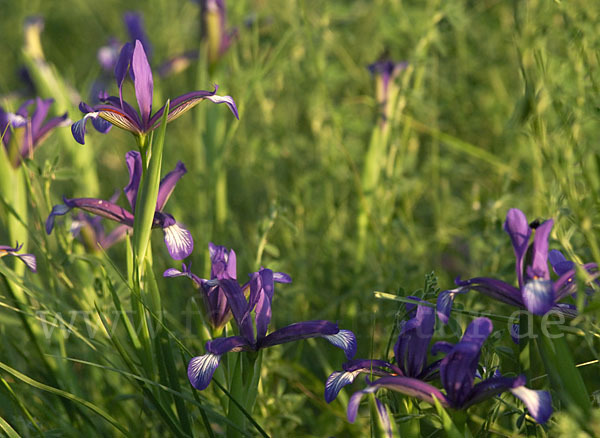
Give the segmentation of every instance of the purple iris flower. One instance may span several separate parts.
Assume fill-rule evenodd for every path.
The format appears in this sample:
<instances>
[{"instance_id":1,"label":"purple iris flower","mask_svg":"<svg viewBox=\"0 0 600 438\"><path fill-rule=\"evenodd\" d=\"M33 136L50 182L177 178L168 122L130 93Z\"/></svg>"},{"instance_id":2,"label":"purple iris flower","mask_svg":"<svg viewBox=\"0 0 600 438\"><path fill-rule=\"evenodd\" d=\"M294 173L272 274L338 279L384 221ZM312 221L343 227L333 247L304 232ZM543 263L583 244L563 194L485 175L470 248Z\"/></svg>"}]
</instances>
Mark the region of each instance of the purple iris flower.
<instances>
[{"instance_id":1,"label":"purple iris flower","mask_svg":"<svg viewBox=\"0 0 600 438\"><path fill-rule=\"evenodd\" d=\"M220 338L207 342L205 348L207 352L204 356L193 357L188 366L188 377L193 387L199 390L205 389L209 384L223 354L233 351L255 351L272 346L303 339L317 337L323 337L337 347L343 349L347 358L351 359L356 351L356 340L354 335L351 331L338 329L337 324L323 320L307 321L292 324L267 334L272 312L271 307L274 291L274 282L291 282L290 277L284 274L274 273L268 269L263 269L250 275L250 281L243 287L249 287L249 295L247 300L243 289L234 279L224 278L215 282L221 286L239 329L239 335L225 338ZM254 313L255 328L253 325L252 312Z\"/></svg>"},{"instance_id":2,"label":"purple iris flower","mask_svg":"<svg viewBox=\"0 0 600 438\"><path fill-rule=\"evenodd\" d=\"M213 243L209 243L209 250L211 262L211 276L210 280L200 278L191 272L191 266L182 265L182 271L172 268L166 270L163 275L165 277L172 277L187 276L193 281L194 285L197 289L202 289L205 308L210 323L213 328L218 329L222 328L231 318L231 312L225 292L219 282L226 279L231 280L236 280L236 255L233 249L229 250L223 246L214 245ZM290 282L289 275L282 273L277 273L274 275L275 281L284 282ZM244 285L241 290L247 289L248 285Z\"/></svg>"},{"instance_id":3,"label":"purple iris flower","mask_svg":"<svg viewBox=\"0 0 600 438\"><path fill-rule=\"evenodd\" d=\"M123 234L133 227L135 206L142 173L142 162L140 153L136 151L130 151L125 155L130 177L128 185L123 190L131 208L131 212L117 205L113 202L94 198L77 198L71 199L63 198L64 203L54 206L46 222L46 231L49 235L54 227L55 217L63 215L75 208L115 221L125 227L117 227L118 232ZM175 221L172 215L163 212L163 208L171 195L177 182L187 171L183 163L179 161L174 170L168 173L160 183L155 213L152 228L162 228L164 235L164 240L170 255L173 259L180 260L186 258L193 251L193 240L190 232ZM114 235L110 238L118 240L119 236Z\"/></svg>"},{"instance_id":4,"label":"purple iris flower","mask_svg":"<svg viewBox=\"0 0 600 438\"><path fill-rule=\"evenodd\" d=\"M532 390L525 387L525 376L513 378L496 375L474 384L482 345L494 328L489 318L481 317L472 321L467 328L461 340L455 345L445 342L437 342L432 349L432 354L439 352L447 352L439 365L439 374L445 393L434 386L416 378L403 376L387 376L370 383L366 389L356 392L349 401L347 413L349 422L354 422L360 401L364 394L376 392L380 388L385 388L418 398L433 405L435 397L444 408L464 409L508 390L525 404L531 416L539 423L545 423L552 413L551 396L547 391ZM382 420L389 422L386 412Z\"/></svg>"},{"instance_id":5,"label":"purple iris flower","mask_svg":"<svg viewBox=\"0 0 600 438\"><path fill-rule=\"evenodd\" d=\"M361 359L349 361L343 365L343 371L337 371L331 374L325 384L325 399L328 404L335 399L342 388L351 383L362 373L378 376L402 376L411 377L421 380L429 380L435 377L439 368L439 360L427 366L427 357L429 346L435 327L435 312L433 308L421 305L407 304L407 310L414 315L410 320L403 322L394 350L396 365L383 360ZM421 301L415 297L409 297L417 300Z\"/></svg>"},{"instance_id":6,"label":"purple iris flower","mask_svg":"<svg viewBox=\"0 0 600 438\"><path fill-rule=\"evenodd\" d=\"M20 164L22 160L33 155L34 149L37 147L46 139L53 129L63 126L67 126L71 123L67 118L67 114L46 120L50 106L54 101L54 99L42 99L38 97L34 100L28 100L22 104L15 113L9 113L0 107L0 136L9 158L12 164L15 168ZM30 116L29 111L32 105L35 105L33 111Z\"/></svg>"},{"instance_id":7,"label":"purple iris flower","mask_svg":"<svg viewBox=\"0 0 600 438\"><path fill-rule=\"evenodd\" d=\"M33 272L36 273L37 271L36 257L32 254L18 254L17 252L21 249L23 245L19 245L17 241L15 247L8 246L4 245L0 245L0 258L8 255L17 257L19 259Z\"/></svg>"},{"instance_id":8,"label":"purple iris flower","mask_svg":"<svg viewBox=\"0 0 600 438\"><path fill-rule=\"evenodd\" d=\"M368 68L371 73L375 78L376 82L376 93L377 101L381 108L382 123L386 123L389 115L389 102L392 94L391 91L391 86L400 73L407 68L409 62L396 62L388 60L381 60L369 65Z\"/></svg>"},{"instance_id":9,"label":"purple iris flower","mask_svg":"<svg viewBox=\"0 0 600 438\"><path fill-rule=\"evenodd\" d=\"M225 0L200 0L202 23L202 38L208 40L208 58L211 63L216 62L228 49L231 45L237 33L236 29L230 30L226 30L227 24Z\"/></svg>"},{"instance_id":10,"label":"purple iris flower","mask_svg":"<svg viewBox=\"0 0 600 438\"><path fill-rule=\"evenodd\" d=\"M518 288L495 278L478 277L463 281L456 279L458 288L441 292L437 301L438 318L447 324L455 295L466 292L473 289L505 303L526 309L530 312L537 315L543 315L552 309L568 316L575 316L575 306L558 302L563 298L574 293L576 288L575 276L576 272L575 265L565 259L559 251L548 251L548 238L553 225L552 219L546 221L534 228L530 226L524 213L517 209L510 209L507 214L504 228L511 238L516 258L516 270L518 281ZM555 282L551 280L548 265L549 260L558 276ZM598 266L592 263L582 266L590 272L594 272ZM530 237L535 229L532 246L529 245ZM526 259L530 260L525 267Z\"/></svg>"},{"instance_id":11,"label":"purple iris flower","mask_svg":"<svg viewBox=\"0 0 600 438\"><path fill-rule=\"evenodd\" d=\"M106 133L114 125L131 132L137 136L144 136L158 127L164 112L164 105L152 115L153 81L152 72L145 52L141 42L136 39L135 44L126 43L121 50L115 69L115 76L119 91L119 97L104 95L100 97L102 104L91 106L81 101L80 109L85 115L82 119L74 123L71 128L74 137L77 142L84 144L87 120L91 118L94 126L99 132ZM172 121L205 99L209 100L215 103L225 103L238 119L238 114L236 104L230 96L216 96L217 86L214 91L196 91L187 93L172 100L167 118L168 122ZM139 109L139 113L127 102L123 100L122 87L128 72L134 83L135 93Z\"/></svg>"}]
</instances>

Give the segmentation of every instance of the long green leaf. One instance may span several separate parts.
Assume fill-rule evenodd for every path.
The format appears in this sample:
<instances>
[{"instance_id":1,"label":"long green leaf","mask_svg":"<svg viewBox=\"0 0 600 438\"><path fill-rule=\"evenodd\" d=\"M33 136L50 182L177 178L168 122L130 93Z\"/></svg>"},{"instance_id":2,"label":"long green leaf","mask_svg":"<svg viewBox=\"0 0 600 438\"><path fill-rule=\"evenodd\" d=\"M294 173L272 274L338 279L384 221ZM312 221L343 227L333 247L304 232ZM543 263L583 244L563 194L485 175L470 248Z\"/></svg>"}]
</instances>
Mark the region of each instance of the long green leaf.
<instances>
[{"instance_id":1,"label":"long green leaf","mask_svg":"<svg viewBox=\"0 0 600 438\"><path fill-rule=\"evenodd\" d=\"M71 393L46 385L31 378L23 374L2 362L0 362L0 368L25 383L33 387L59 396L79 404L89 409L104 419L125 435L128 436L128 432L119 424L120 423L102 409L95 405Z\"/></svg>"}]
</instances>

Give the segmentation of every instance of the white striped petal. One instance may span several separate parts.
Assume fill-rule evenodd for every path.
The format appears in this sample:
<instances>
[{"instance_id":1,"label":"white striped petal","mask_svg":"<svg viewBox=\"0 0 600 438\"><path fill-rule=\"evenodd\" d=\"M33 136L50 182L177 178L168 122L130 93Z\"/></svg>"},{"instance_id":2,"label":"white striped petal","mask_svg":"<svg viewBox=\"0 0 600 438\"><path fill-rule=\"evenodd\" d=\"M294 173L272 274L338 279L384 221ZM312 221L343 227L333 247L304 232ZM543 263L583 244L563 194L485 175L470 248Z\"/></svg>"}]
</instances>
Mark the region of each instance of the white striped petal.
<instances>
[{"instance_id":1,"label":"white striped petal","mask_svg":"<svg viewBox=\"0 0 600 438\"><path fill-rule=\"evenodd\" d=\"M356 352L356 348L357 348L355 335L352 331L341 329L337 334L331 335L324 335L322 336L335 346L344 350L347 359L352 359Z\"/></svg>"},{"instance_id":2,"label":"white striped petal","mask_svg":"<svg viewBox=\"0 0 600 438\"><path fill-rule=\"evenodd\" d=\"M202 356L195 357L189 362L188 369L188 378L193 387L199 390L205 389L209 384L215 371L219 364L221 356L210 353Z\"/></svg>"},{"instance_id":3,"label":"white striped petal","mask_svg":"<svg viewBox=\"0 0 600 438\"><path fill-rule=\"evenodd\" d=\"M176 260L181 260L189 256L193 249L193 239L189 231L176 223L163 229L164 233L164 240L171 257Z\"/></svg>"}]
</instances>

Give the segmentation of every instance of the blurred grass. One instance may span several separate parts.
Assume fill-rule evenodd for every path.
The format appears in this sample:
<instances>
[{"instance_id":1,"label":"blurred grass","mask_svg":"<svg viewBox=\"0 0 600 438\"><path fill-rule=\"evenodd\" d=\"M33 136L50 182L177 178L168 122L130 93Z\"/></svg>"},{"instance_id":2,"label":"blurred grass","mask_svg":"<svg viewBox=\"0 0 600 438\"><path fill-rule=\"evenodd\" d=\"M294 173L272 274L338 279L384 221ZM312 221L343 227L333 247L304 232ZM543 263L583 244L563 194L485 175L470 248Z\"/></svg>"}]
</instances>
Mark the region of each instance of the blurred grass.
<instances>
[{"instance_id":1,"label":"blurred grass","mask_svg":"<svg viewBox=\"0 0 600 438\"><path fill-rule=\"evenodd\" d=\"M294 283L278 287L274 302L273 328L308 319L331 319L358 334L359 357L382 356L397 308L395 303L374 299L373 290L409 293L423 286L423 275L435 269L441 288L452 288L454 276L495 276L508 280L514 277L513 253L501 226L508 208L519 207L530 217L556 218L552 247L564 247L571 258L600 261L598 233L600 197L597 141L599 133L599 11L594 2L501 1L306 1L270 2L257 0L228 2L228 24L238 27L239 37L212 74L202 73L197 65L165 79L155 78L155 90L162 100L216 83L239 104L240 122L205 102L169 126L163 168L171 169L179 159L189 167L168 204L168 211L190 228L195 238L194 273L209 276L207 243L211 241L237 250L239 279L261 265L291 274ZM113 36L126 40L121 13L133 9L142 12L154 50L153 68L175 54L199 47L199 7L191 2L158 0L123 3L114 1L2 2L1 39L5 51L0 69L1 104L16 108L23 99L14 93L25 88L15 73L22 63L23 22L32 13L45 17L46 26L41 38L46 56L66 82L87 101L88 91L99 71L95 52ZM342 354L319 342L305 342L264 351L263 383L254 419L274 436L363 436L369 420L348 425L342 403L323 404L323 383L328 373L340 367ZM31 314L40 309L65 316L79 310L114 309L106 278L99 269L105 262L80 258L83 249L62 230L56 230L67 243L66 252L53 233L46 242L37 211L29 218L35 234L29 249L41 259L40 275L26 277L32 283ZM378 114L373 81L365 66L386 53L393 60L408 60L411 67L399 77L402 116L392 121L390 147L397 152L386 164L372 213L364 262L357 263L356 217L360 203L360 177L365 154ZM133 434L160 435L164 430L132 380L80 364L53 359L62 388L105 409ZM106 199L127 183L123 156L136 145L130 135L115 128L105 137L89 128L101 187L97 195ZM197 326L189 324L185 315L194 292L187 281L158 279L167 322L180 341L196 355L204 351ZM4 363L43 383L45 371L30 350L13 310L0 310L0 332L11 341L0 349ZM13 381L9 384L47 433L72 433L82 418L70 419L52 397ZM96 351L74 336L63 339L55 332L44 353L124 368L106 338L92 340ZM52 135L36 154L37 165L60 158L56 171L66 171L64 136ZM86 194L81 177L55 182L51 174L37 177L38 184L50 183L52 205L63 195ZM0 402L1 416L22 434L35 434L28 416L7 398ZM215 209L215 172L226 172L228 213L223 224L217 224ZM154 233L154 264L157 278L166 267L180 267L168 258L159 233ZM507 309L473 294L460 301L465 308L506 314ZM107 252L121 272L126 272L124 243ZM588 347L573 351L579 363L596 358ZM210 388L203 396L218 410L219 391ZM89 430L107 434L109 425L94 418ZM599 387L597 373L585 374L590 393ZM578 321L579 326L593 328L595 311ZM34 205L43 221L48 211L38 197ZM182 385L187 387L183 359L179 364ZM216 119L213 132L202 124ZM262 242L266 242L260 261L257 255ZM474 410L485 418L485 408Z\"/></svg>"}]
</instances>

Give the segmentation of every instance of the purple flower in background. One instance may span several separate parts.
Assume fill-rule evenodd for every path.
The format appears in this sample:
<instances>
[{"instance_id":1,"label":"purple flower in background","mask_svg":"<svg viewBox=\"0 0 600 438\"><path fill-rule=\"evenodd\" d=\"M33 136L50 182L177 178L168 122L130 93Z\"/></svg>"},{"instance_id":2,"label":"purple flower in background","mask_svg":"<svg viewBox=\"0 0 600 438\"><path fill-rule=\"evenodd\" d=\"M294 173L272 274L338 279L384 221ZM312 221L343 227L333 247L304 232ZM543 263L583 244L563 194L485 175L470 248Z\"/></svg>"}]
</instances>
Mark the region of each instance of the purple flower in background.
<instances>
[{"instance_id":1,"label":"purple flower in background","mask_svg":"<svg viewBox=\"0 0 600 438\"><path fill-rule=\"evenodd\" d=\"M63 126L67 126L71 123L67 118L67 114L46 120L50 106L54 100L52 99L42 99L38 97L34 100L28 100L22 104L15 113L6 112L3 108L0 107L0 136L9 159L14 167L17 167L23 159L33 156L34 149L37 147L46 139L53 129ZM30 115L30 107L34 105L33 111Z\"/></svg>"},{"instance_id":2,"label":"purple flower in background","mask_svg":"<svg viewBox=\"0 0 600 438\"><path fill-rule=\"evenodd\" d=\"M478 277L463 281L456 279L458 288L441 292L437 301L437 309L440 320L447 323L455 295L466 292L472 289L508 304L523 308L536 315L543 315L552 309L572 317L576 312L575 306L558 302L563 298L574 293L576 289L575 275L576 271L575 265L565 259L559 251L548 251L548 243L549 235L553 225L552 218L533 228L528 224L525 214L517 209L510 209L507 214L504 228L511 238L516 258L516 270L518 281L518 288L497 279L482 277ZM549 260L554 270L559 276L555 281L551 280L548 265ZM582 266L590 272L597 271L597 265L592 263ZM531 257L529 264L524 267L529 248ZM530 237L535 229L533 244L529 245Z\"/></svg>"},{"instance_id":3,"label":"purple flower in background","mask_svg":"<svg viewBox=\"0 0 600 438\"><path fill-rule=\"evenodd\" d=\"M337 371L331 374L325 384L325 399L328 404L335 399L342 388L351 383L362 373L378 376L402 376L411 377L421 380L431 380L437 373L440 361L435 362L428 366L426 362L429 346L435 327L435 310L431 307L421 305L407 304L407 310L414 315L410 320L403 322L394 350L396 365L382 360L360 359L347 362L343 366L343 371ZM409 297L417 300L421 301L415 297Z\"/></svg>"},{"instance_id":4,"label":"purple flower in background","mask_svg":"<svg viewBox=\"0 0 600 438\"><path fill-rule=\"evenodd\" d=\"M141 42L137 39L134 44L126 42L121 51L115 69L115 76L119 91L119 97L102 95L100 100L102 104L91 106L81 101L80 109L85 115L82 119L74 123L71 128L74 137L77 142L84 144L86 121L91 118L94 126L99 132L106 133L114 125L131 132L137 136L144 136L159 126L164 110L164 105L152 115L153 79L151 69ZM214 91L196 91L187 93L172 100L167 118L168 122L172 121L205 99L209 100L215 103L225 103L238 119L238 114L236 104L230 96L216 96L217 86ZM139 113L127 102L123 100L122 87L128 72L134 83L135 93L139 109Z\"/></svg>"},{"instance_id":5,"label":"purple flower in background","mask_svg":"<svg viewBox=\"0 0 600 438\"><path fill-rule=\"evenodd\" d=\"M407 62L396 62L388 60L381 60L369 65L368 68L371 73L374 77L376 81L376 97L380 108L383 125L387 122L390 111L390 101L393 97L393 93L394 89L393 85L395 80L401 72L407 68L408 64Z\"/></svg>"},{"instance_id":6,"label":"purple flower in background","mask_svg":"<svg viewBox=\"0 0 600 438\"><path fill-rule=\"evenodd\" d=\"M117 205L113 202L94 198L77 198L71 199L63 198L64 203L54 206L46 222L46 231L49 235L54 227L55 217L63 215L75 208L115 221L125 227L119 227L113 232L121 234L111 235L111 240L117 240L125 234L127 230L133 227L136 201L142 173L142 162L140 153L136 151L130 151L125 155L130 177L128 185L123 189L131 208L131 212ZM178 162L174 170L168 173L160 182L155 214L152 227L163 229L165 243L170 255L173 259L180 260L186 258L193 251L193 240L190 232L175 221L172 215L165 213L163 209L178 181L187 171L183 163Z\"/></svg>"},{"instance_id":7,"label":"purple flower in background","mask_svg":"<svg viewBox=\"0 0 600 438\"><path fill-rule=\"evenodd\" d=\"M226 7L224 0L200 0L201 7L202 27L202 38L208 42L208 59L211 63L215 63L228 49L232 43L237 33L237 29L227 30Z\"/></svg>"},{"instance_id":8,"label":"purple flower in background","mask_svg":"<svg viewBox=\"0 0 600 438\"><path fill-rule=\"evenodd\" d=\"M19 245L17 241L15 247L12 247L4 245L0 245L0 258L7 256L14 256L21 260L32 272L36 273L37 271L36 257L32 254L18 254L17 252L21 249L23 245Z\"/></svg>"},{"instance_id":9,"label":"purple flower in background","mask_svg":"<svg viewBox=\"0 0 600 438\"><path fill-rule=\"evenodd\" d=\"M204 356L193 357L188 366L188 377L193 387L199 390L205 389L209 384L223 354L233 351L255 351L272 346L303 339L317 337L323 337L336 346L344 350L346 356L349 360L354 356L356 349L356 340L354 335L351 331L338 329L337 324L322 320L299 322L274 331L267 335L268 328L272 315L271 307L274 291L274 282L282 282L287 283L291 281L289 276L279 273L274 273L267 268L251 274L250 282L241 288L235 279L225 278L215 282L221 286L239 330L239 335L225 338L220 338L207 342L205 347L207 352ZM247 300L244 293L244 288L249 288L249 295ZM254 313L254 328L253 323L252 312Z\"/></svg>"},{"instance_id":10,"label":"purple flower in background","mask_svg":"<svg viewBox=\"0 0 600 438\"><path fill-rule=\"evenodd\" d=\"M369 384L366 389L356 392L349 401L347 413L349 422L354 422L360 401L364 394L376 392L380 388L384 388L405 394L433 404L435 397L444 408L464 409L509 390L524 403L532 417L539 423L545 423L552 413L551 396L547 391L531 390L525 387L525 376L520 376L515 378L496 376L475 383L481 347L493 329L492 323L488 318L480 317L471 322L459 342L455 345L445 342L435 343L431 353L443 352L447 353L439 365L439 374L445 393L432 385L412 377L398 376L383 377ZM385 423L387 414L383 409Z\"/></svg>"},{"instance_id":11,"label":"purple flower in background","mask_svg":"<svg viewBox=\"0 0 600 438\"><path fill-rule=\"evenodd\" d=\"M219 282L226 279L231 280L237 280L236 273L236 255L233 249L229 250L223 246L219 246L209 243L209 250L211 262L211 277L209 280L200 278L191 272L190 266L182 265L182 271L172 268L166 270L163 275L165 277L173 277L186 276L190 278L197 289L202 289L202 294L206 311L210 323L213 328L218 329L222 328L231 318L231 312L225 292ZM281 280L288 278L286 274L280 273L275 273L274 278ZM246 290L248 285L244 285L241 290Z\"/></svg>"}]
</instances>

